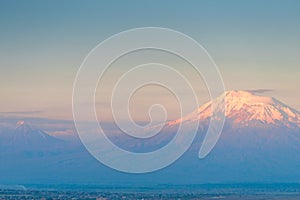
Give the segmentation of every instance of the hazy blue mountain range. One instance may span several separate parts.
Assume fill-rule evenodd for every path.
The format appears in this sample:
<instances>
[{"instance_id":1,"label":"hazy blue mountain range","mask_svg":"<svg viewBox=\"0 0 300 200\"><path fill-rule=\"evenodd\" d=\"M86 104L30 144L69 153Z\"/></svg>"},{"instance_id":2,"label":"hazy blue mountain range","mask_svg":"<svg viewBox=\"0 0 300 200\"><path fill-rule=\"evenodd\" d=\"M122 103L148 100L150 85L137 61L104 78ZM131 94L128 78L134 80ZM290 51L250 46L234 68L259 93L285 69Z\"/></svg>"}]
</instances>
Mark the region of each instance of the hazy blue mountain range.
<instances>
[{"instance_id":1,"label":"hazy blue mountain range","mask_svg":"<svg viewBox=\"0 0 300 200\"><path fill-rule=\"evenodd\" d=\"M259 182L300 182L300 113L294 109L273 98L258 96L252 93L244 91L230 91L225 93L226 104L225 109L226 120L224 129L219 141L211 153L205 159L199 160L198 155L199 149L202 143L212 113L210 109L213 102L209 102L183 118L168 122L160 134L149 139L136 139L120 134L110 135L111 140L123 148L138 152L151 151L167 144L172 138L179 123L192 123L200 119L200 124L197 137L189 150L177 162L162 170L152 173L135 175L122 173L108 168L97 161L87 152L76 136L71 140L67 140L62 136L55 137L23 121L18 122L13 128L2 127L0 133L0 182L7 184L24 184L28 183L45 184L57 183L82 184L127 184L131 185L140 184L187 184L210 183ZM220 101L219 97L211 101Z\"/></svg>"}]
</instances>

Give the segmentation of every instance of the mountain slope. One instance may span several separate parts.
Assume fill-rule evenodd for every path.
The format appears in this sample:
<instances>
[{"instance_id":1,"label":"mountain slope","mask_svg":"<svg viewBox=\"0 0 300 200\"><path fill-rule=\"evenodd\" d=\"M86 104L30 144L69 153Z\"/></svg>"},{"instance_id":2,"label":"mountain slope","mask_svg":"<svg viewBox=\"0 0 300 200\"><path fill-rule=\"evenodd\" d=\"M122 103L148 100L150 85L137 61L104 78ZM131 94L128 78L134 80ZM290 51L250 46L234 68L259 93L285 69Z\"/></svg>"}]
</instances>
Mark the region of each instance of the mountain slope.
<instances>
[{"instance_id":1,"label":"mountain slope","mask_svg":"<svg viewBox=\"0 0 300 200\"><path fill-rule=\"evenodd\" d=\"M21 150L26 149L38 149L53 148L56 146L60 145L64 142L63 141L54 137L49 135L43 131L34 127L31 126L23 121L19 121L14 129L8 130L5 131L2 135L3 141L2 143L4 148L8 149L8 148L21 151Z\"/></svg>"},{"instance_id":2,"label":"mountain slope","mask_svg":"<svg viewBox=\"0 0 300 200\"><path fill-rule=\"evenodd\" d=\"M135 175L117 172L103 165L97 161L86 151L82 145L74 146L61 145L61 149L54 152L53 138L49 139L43 132L31 127L25 126L21 121L17 128L9 133L17 138L14 143L19 145L23 142L30 144L35 141L45 145L26 145L36 147L32 150L22 149L27 154L0 154L0 180L12 183L55 183L63 181L70 184L78 183L113 184L118 183L151 185L156 184L180 184L260 182L300 182L300 143L299 112L273 98L259 96L243 91L231 91L225 93L226 103L226 123L220 138L210 153L203 159L198 158L199 150L206 132L206 128L212 115L211 110L212 102L207 103L189 115L181 119L169 122L158 136L147 139L140 139L114 134L110 140L122 148L139 153L153 151L165 146L176 133L176 127L180 122L187 123L193 123L200 118L200 127L197 135L192 145L184 155L174 163L168 167L153 173ZM223 97L212 100L221 104ZM13 151L14 148L7 148ZM21 171L19 166L23 166Z\"/></svg>"},{"instance_id":3,"label":"mountain slope","mask_svg":"<svg viewBox=\"0 0 300 200\"><path fill-rule=\"evenodd\" d=\"M188 123L196 121L196 120L205 121L210 119L212 115L212 110L211 110L213 102L220 105L225 98L225 106L217 106L217 112L220 111L225 112L226 120L234 127L274 127L300 128L300 112L297 111L274 98L255 95L255 94L245 91L227 91L224 96L225 97L221 96L205 104L199 108L189 115L184 117L184 118L169 122L166 124L170 126L182 123Z\"/></svg>"},{"instance_id":4,"label":"mountain slope","mask_svg":"<svg viewBox=\"0 0 300 200\"><path fill-rule=\"evenodd\" d=\"M166 125L165 130L174 130L181 123L187 125L195 122L199 120L200 125L198 130L198 134L191 147L171 170L178 177L193 177L193 181L216 182L296 182L300 180L300 113L294 109L275 99L275 98L259 96L246 91L228 91L223 95L207 103L192 113L180 119L170 122ZM209 154L204 159L198 160L198 154L201 146L212 114L211 108L213 103L217 104L217 113L222 110L225 114L226 118L225 126L217 143ZM194 168L187 171L183 171L180 169L190 168ZM221 106L225 99L225 106L222 108Z\"/></svg>"}]
</instances>

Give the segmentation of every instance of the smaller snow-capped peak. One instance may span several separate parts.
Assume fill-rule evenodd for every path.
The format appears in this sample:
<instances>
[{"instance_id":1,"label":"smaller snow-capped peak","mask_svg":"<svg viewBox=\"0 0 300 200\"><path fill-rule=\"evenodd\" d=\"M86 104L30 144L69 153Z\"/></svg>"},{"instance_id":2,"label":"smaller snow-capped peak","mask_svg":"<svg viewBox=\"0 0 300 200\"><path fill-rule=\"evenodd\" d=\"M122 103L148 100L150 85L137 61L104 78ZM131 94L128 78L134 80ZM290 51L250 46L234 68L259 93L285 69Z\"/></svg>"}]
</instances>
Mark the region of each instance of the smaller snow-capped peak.
<instances>
[{"instance_id":1,"label":"smaller snow-capped peak","mask_svg":"<svg viewBox=\"0 0 300 200\"><path fill-rule=\"evenodd\" d=\"M48 145L47 143L51 144L54 142L59 142L60 140L48 134L44 131L28 123L23 120L16 122L16 126L14 130L12 131L10 143L13 145L21 146L26 148L31 146Z\"/></svg>"},{"instance_id":2,"label":"smaller snow-capped peak","mask_svg":"<svg viewBox=\"0 0 300 200\"><path fill-rule=\"evenodd\" d=\"M257 126L262 124L273 125L278 125L290 127L300 127L300 113L274 98L256 95L253 93L246 91L235 91L228 91L224 94L217 98L207 103L200 107L192 113L185 117L174 121L169 122L168 125L178 124L184 121L206 120L211 118L213 113L212 110L212 106L214 103L217 112L221 111L221 112L225 113L226 118L230 120L234 125L239 126ZM221 105L225 102L225 104Z\"/></svg>"},{"instance_id":3,"label":"smaller snow-capped peak","mask_svg":"<svg viewBox=\"0 0 300 200\"><path fill-rule=\"evenodd\" d=\"M19 121L15 124L18 126L24 125L25 123L26 122L22 120L20 121Z\"/></svg>"},{"instance_id":4,"label":"smaller snow-capped peak","mask_svg":"<svg viewBox=\"0 0 300 200\"><path fill-rule=\"evenodd\" d=\"M28 123L23 120L21 120L17 122L16 125L16 130L22 130L23 132L32 131L33 129Z\"/></svg>"}]
</instances>

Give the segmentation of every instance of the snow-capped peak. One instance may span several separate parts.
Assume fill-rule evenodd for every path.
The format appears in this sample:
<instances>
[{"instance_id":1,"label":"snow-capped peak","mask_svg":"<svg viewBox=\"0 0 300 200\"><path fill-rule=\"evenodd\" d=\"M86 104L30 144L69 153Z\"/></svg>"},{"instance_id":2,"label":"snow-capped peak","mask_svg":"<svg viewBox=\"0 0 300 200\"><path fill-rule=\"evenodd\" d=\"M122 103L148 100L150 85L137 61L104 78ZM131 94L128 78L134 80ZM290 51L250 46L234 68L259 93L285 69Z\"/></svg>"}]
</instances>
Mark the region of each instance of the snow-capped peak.
<instances>
[{"instance_id":1,"label":"snow-capped peak","mask_svg":"<svg viewBox=\"0 0 300 200\"><path fill-rule=\"evenodd\" d=\"M27 129L31 130L32 128L28 123L23 120L19 121L16 123L16 129L20 129L29 130Z\"/></svg>"},{"instance_id":2,"label":"snow-capped peak","mask_svg":"<svg viewBox=\"0 0 300 200\"><path fill-rule=\"evenodd\" d=\"M12 136L11 143L15 143L13 144L24 146L29 145L36 145L33 143L37 143L37 145L43 144L48 141L50 142L57 141L59 140L56 138L37 128L28 123L23 120L16 122L16 126L15 128L12 132Z\"/></svg>"},{"instance_id":3,"label":"snow-capped peak","mask_svg":"<svg viewBox=\"0 0 300 200\"><path fill-rule=\"evenodd\" d=\"M247 91L235 91L228 91L224 94L217 98L205 104L199 108L189 115L181 119L174 121L169 122L168 125L180 124L180 122L187 121L204 120L208 119L212 116L212 112L211 108L213 103L219 104L225 100L225 106L217 107L217 109L226 109L224 110L227 121L233 122L232 123L237 126L259 126L264 124L269 125L274 125L292 127L300 127L300 113L281 102L271 97L259 96Z\"/></svg>"},{"instance_id":4,"label":"snow-capped peak","mask_svg":"<svg viewBox=\"0 0 300 200\"><path fill-rule=\"evenodd\" d=\"M22 121L18 121L16 124L17 127L25 124L25 121L21 120Z\"/></svg>"}]
</instances>

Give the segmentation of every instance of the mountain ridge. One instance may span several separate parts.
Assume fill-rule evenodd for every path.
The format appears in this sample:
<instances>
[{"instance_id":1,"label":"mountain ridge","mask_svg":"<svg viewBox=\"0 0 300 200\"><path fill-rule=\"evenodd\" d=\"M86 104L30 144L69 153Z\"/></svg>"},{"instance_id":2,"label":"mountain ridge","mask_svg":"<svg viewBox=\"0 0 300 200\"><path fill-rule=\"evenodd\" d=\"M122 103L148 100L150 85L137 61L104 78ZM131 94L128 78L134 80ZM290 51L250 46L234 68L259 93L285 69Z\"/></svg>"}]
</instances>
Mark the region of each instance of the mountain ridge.
<instances>
[{"instance_id":1,"label":"mountain ridge","mask_svg":"<svg viewBox=\"0 0 300 200\"><path fill-rule=\"evenodd\" d=\"M42 130L38 129L39 128L34 127L22 120L16 123L14 128L9 131L7 131L5 140L2 145L9 147L10 148L14 148L22 150L22 149L43 148L50 148L55 146L56 145L60 145L64 141L59 139L48 134Z\"/></svg>"},{"instance_id":2,"label":"mountain ridge","mask_svg":"<svg viewBox=\"0 0 300 200\"><path fill-rule=\"evenodd\" d=\"M207 121L211 118L213 113L211 107L212 109L213 102L216 106L216 112L221 112L225 113L226 120L234 127L246 127L277 126L279 127L284 126L290 128L300 128L300 112L292 108L278 100L273 97L260 96L255 94L248 91L243 91L233 90L231 91L226 91L225 93L201 106L190 114L184 117L167 123L167 126L172 126L176 125L180 123L189 123L193 122L197 120L203 121ZM221 106L223 102L225 105Z\"/></svg>"},{"instance_id":3,"label":"mountain ridge","mask_svg":"<svg viewBox=\"0 0 300 200\"><path fill-rule=\"evenodd\" d=\"M278 121L270 121L270 123L261 123L266 129L259 128L254 129L251 124L240 129L236 129L226 125L219 139L212 151L203 159L199 160L199 150L206 134L204 126L200 123L200 127L192 145L177 161L168 167L150 174L140 174L136 176L130 174L120 173L101 164L89 154L82 144L76 145L65 143L49 143L45 149L45 145L38 139L38 144L25 146L34 148L29 149L16 146L0 149L0 158L2 162L0 166L0 180L15 183L55 183L63 181L67 183L118 183L122 180L127 183L137 184L142 183L158 183L163 184L170 183L174 184L183 183L193 184L217 182L223 183L234 182L298 182L300 178L300 133L299 129L293 129L285 126L269 129L273 122L278 126ZM272 116L272 120L276 118L276 108L283 117L281 121L296 125L298 112L273 98L235 91L226 93L215 100L221 102L224 96L233 104L227 105L227 116L226 123L240 124L233 120L242 117L247 120L251 120L251 116L259 118ZM176 133L174 129L164 132L160 133L151 138L143 139L133 138L126 135L112 134L111 141L122 149L137 153L150 152L159 149L168 144ZM180 120L184 123L190 123L199 118L208 125L211 114L211 101L195 110L192 114ZM268 105L275 108L275 112L267 112ZM245 112L252 108L258 109L257 113ZM24 123L20 122L18 128L25 129ZM242 111L246 116L235 112ZM241 104L234 104L237 100ZM176 120L174 125L179 124Z\"/></svg>"}]
</instances>

